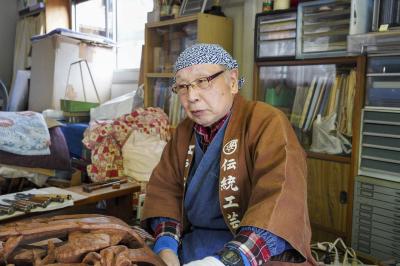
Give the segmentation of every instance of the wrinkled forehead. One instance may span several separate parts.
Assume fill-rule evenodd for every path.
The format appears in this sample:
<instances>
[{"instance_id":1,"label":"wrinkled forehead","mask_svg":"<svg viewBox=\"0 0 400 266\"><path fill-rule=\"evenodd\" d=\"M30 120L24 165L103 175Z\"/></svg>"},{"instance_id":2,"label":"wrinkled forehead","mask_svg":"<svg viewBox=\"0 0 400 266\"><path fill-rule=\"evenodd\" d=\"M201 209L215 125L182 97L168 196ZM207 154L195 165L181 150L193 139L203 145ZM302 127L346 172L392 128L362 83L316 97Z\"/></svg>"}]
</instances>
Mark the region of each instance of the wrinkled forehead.
<instances>
[{"instance_id":1,"label":"wrinkled forehead","mask_svg":"<svg viewBox=\"0 0 400 266\"><path fill-rule=\"evenodd\" d=\"M218 71L225 70L224 66L215 64L197 64L199 65L195 65L189 66L180 70L176 72L175 77L176 82L191 82L198 78L207 77L214 74L218 72Z\"/></svg>"}]
</instances>

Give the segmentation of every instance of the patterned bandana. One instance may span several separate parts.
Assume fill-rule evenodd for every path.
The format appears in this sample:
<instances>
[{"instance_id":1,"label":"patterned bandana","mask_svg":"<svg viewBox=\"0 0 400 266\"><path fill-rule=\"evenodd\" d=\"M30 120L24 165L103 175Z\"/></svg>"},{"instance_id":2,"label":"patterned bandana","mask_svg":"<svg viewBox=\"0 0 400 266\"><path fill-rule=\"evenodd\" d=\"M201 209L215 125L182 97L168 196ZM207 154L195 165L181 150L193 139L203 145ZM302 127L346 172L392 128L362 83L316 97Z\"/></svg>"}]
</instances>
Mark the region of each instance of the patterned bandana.
<instances>
[{"instance_id":1,"label":"patterned bandana","mask_svg":"<svg viewBox=\"0 0 400 266\"><path fill-rule=\"evenodd\" d=\"M229 70L238 68L237 61L227 52L220 46L216 44L209 44L199 43L201 44L196 44L186 49L180 54L175 63L174 68L174 76L180 70L187 67L194 65L201 64L217 64L225 66ZM242 77L239 81L239 88L243 87L244 80ZM173 81L175 84L175 77Z\"/></svg>"}]
</instances>

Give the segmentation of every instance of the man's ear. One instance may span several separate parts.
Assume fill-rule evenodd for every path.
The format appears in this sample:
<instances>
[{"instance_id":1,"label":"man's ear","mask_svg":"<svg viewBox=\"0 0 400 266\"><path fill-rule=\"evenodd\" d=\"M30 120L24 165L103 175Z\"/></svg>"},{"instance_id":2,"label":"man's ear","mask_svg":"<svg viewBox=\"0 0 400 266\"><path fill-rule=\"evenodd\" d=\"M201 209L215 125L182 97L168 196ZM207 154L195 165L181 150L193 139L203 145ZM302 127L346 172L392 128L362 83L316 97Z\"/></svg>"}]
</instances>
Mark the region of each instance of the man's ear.
<instances>
[{"instance_id":1,"label":"man's ear","mask_svg":"<svg viewBox=\"0 0 400 266\"><path fill-rule=\"evenodd\" d=\"M229 71L229 76L231 92L234 94L238 93L239 89L238 84L238 76L239 74L238 69L233 69Z\"/></svg>"}]
</instances>

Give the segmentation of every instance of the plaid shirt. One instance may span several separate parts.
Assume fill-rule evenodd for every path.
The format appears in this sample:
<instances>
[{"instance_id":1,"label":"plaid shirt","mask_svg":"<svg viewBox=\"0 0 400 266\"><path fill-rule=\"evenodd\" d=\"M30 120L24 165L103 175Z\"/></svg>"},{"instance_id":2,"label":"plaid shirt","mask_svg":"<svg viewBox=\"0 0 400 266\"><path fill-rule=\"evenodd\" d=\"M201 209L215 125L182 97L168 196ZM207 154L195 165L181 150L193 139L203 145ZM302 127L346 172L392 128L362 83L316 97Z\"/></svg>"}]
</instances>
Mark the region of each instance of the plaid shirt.
<instances>
[{"instance_id":1,"label":"plaid shirt","mask_svg":"<svg viewBox=\"0 0 400 266\"><path fill-rule=\"evenodd\" d=\"M270 259L271 255L276 255L271 253L269 248L273 248L276 253L280 253L286 249L284 240L275 238L269 236L274 236L273 234L261 229L253 227L243 227L240 231L234 238L234 239L226 244L224 248L239 250L242 255L245 256L248 262L244 264L253 266L262 265ZM172 219L164 218L161 223L160 221L155 229L154 236L157 240L163 236L167 236L171 237L180 244L182 228L180 223ZM277 250L277 244L283 245L283 249Z\"/></svg>"},{"instance_id":2,"label":"plaid shirt","mask_svg":"<svg viewBox=\"0 0 400 266\"><path fill-rule=\"evenodd\" d=\"M156 240L161 237L164 236L169 236L173 238L179 243L180 241L181 236L182 228L181 224L176 221L175 221L171 219L165 218L161 220L160 220L154 231L154 235L153 235Z\"/></svg>"},{"instance_id":3,"label":"plaid shirt","mask_svg":"<svg viewBox=\"0 0 400 266\"><path fill-rule=\"evenodd\" d=\"M220 128L221 128L228 117L230 113L230 112L227 114L219 120L212 125L208 127L203 126L195 123L194 127L195 131L201 136L201 144L200 142L203 151L206 151L209 144L210 144Z\"/></svg>"},{"instance_id":4,"label":"plaid shirt","mask_svg":"<svg viewBox=\"0 0 400 266\"><path fill-rule=\"evenodd\" d=\"M265 239L256 233L252 230L242 230L234 237L234 239L226 244L224 248L239 250L241 254L242 254L248 259L249 265L254 266L263 265L271 258L271 253L267 243Z\"/></svg>"}]
</instances>

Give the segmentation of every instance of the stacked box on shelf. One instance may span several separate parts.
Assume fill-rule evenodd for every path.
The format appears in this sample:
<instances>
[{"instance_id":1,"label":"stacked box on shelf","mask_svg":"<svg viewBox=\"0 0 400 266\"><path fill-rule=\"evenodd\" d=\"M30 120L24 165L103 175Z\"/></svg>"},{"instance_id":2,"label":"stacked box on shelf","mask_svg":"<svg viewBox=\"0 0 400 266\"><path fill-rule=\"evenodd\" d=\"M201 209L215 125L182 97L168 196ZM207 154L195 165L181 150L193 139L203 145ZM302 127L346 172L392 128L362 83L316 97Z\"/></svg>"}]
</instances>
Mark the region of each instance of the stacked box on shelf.
<instances>
[{"instance_id":1,"label":"stacked box on shelf","mask_svg":"<svg viewBox=\"0 0 400 266\"><path fill-rule=\"evenodd\" d=\"M372 0L322 0L300 3L298 7L297 26L296 58L300 59L304 58L345 56L347 53L347 36L350 34L356 34L368 32L371 24L370 18L372 13Z\"/></svg>"},{"instance_id":2,"label":"stacked box on shelf","mask_svg":"<svg viewBox=\"0 0 400 266\"><path fill-rule=\"evenodd\" d=\"M394 265L400 262L400 248L399 244L400 236L400 218L399 214L400 190L400 183L362 176L357 176L356 181L354 199L352 246L356 251L376 258L381 261L389 261Z\"/></svg>"},{"instance_id":3,"label":"stacked box on shelf","mask_svg":"<svg viewBox=\"0 0 400 266\"><path fill-rule=\"evenodd\" d=\"M296 10L281 10L277 11L264 13L260 13L256 15L256 27L254 44L255 42L255 57L256 61L281 57L295 57L296 35Z\"/></svg>"}]
</instances>

